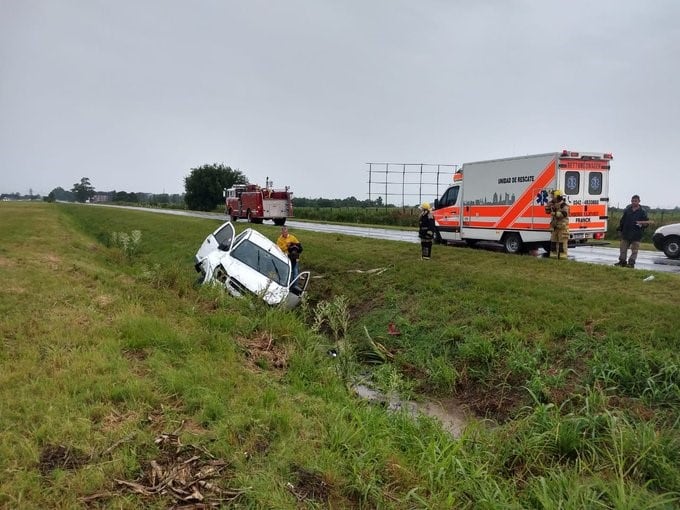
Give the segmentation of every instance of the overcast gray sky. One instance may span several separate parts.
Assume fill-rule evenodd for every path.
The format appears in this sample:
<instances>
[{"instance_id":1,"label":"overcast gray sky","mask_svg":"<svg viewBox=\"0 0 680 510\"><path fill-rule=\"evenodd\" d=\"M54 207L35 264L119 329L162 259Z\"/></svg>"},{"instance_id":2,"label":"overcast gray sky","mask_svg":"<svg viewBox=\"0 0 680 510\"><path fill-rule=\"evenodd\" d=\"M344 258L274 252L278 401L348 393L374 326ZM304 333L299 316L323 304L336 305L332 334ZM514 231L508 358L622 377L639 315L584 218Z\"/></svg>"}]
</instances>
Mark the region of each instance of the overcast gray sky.
<instances>
[{"instance_id":1,"label":"overcast gray sky","mask_svg":"<svg viewBox=\"0 0 680 510\"><path fill-rule=\"evenodd\" d=\"M240 170L259 185L269 176L277 187L289 184L297 197L368 198L367 161L452 164L568 149L613 153L610 193L613 205L625 205L633 193L639 193L645 205L670 207L679 205L680 177L673 154L680 144L680 0L581 0L241 0L115 0L0 0L0 192L47 193L58 186L68 189L86 175L97 190L181 193L191 168L216 161Z\"/></svg>"}]
</instances>

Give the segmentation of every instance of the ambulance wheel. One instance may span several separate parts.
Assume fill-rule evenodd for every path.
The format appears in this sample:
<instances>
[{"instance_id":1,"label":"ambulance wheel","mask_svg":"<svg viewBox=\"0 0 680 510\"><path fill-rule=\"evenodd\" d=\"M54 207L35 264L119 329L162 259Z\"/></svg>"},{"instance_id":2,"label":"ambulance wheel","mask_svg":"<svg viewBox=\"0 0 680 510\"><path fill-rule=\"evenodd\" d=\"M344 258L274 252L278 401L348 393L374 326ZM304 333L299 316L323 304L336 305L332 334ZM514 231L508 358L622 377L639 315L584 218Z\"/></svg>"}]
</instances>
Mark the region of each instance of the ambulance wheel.
<instances>
[{"instance_id":1,"label":"ambulance wheel","mask_svg":"<svg viewBox=\"0 0 680 510\"><path fill-rule=\"evenodd\" d=\"M435 229L434 234L434 243L437 244L443 244L444 242L439 231Z\"/></svg>"},{"instance_id":2,"label":"ambulance wheel","mask_svg":"<svg viewBox=\"0 0 680 510\"><path fill-rule=\"evenodd\" d=\"M517 254L521 253L523 245L520 235L516 233L510 233L505 235L503 242L504 252L512 254Z\"/></svg>"}]
</instances>

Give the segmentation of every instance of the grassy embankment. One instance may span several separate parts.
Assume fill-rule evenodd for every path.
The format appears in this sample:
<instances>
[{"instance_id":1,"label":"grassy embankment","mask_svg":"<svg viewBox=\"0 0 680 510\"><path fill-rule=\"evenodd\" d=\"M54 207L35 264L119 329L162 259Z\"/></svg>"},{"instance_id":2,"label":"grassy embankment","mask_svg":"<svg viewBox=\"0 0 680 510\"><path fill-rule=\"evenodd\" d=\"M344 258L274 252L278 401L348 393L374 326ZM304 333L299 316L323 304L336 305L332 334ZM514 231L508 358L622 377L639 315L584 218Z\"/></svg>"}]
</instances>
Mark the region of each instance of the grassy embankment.
<instances>
[{"instance_id":1,"label":"grassy embankment","mask_svg":"<svg viewBox=\"0 0 680 510\"><path fill-rule=\"evenodd\" d=\"M237 507L264 508L330 507L339 508L676 508L680 491L680 380L677 300L680 277L662 272L646 284L640 271L436 246L432 262L418 260L418 245L304 232L303 266L313 272L308 307L291 312L268 308L257 299L233 299L212 288L193 288L192 256L205 235L219 224L215 221L73 205L0 203L0 314L0 506L10 508L69 508L94 504L114 508L162 508L196 488L209 502L221 498ZM416 420L357 399L347 387L366 371L375 387L410 398L458 398L474 416L461 438L453 438L428 417ZM113 242L112 233L141 231L141 243L126 250ZM386 334L390 321L402 332L398 337ZM273 238L279 229L265 225L257 227ZM331 358L326 351L337 344L340 356Z\"/></svg>"}]
</instances>

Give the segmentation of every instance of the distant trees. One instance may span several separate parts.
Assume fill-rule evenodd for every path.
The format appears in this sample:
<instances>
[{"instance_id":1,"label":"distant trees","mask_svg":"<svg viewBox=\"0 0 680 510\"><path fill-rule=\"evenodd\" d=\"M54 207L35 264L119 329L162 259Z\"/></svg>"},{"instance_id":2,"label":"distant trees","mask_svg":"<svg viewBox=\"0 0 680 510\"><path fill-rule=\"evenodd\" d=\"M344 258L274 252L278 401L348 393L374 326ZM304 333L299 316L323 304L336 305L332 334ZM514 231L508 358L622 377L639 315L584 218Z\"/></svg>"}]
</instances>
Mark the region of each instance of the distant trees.
<instances>
[{"instance_id":1,"label":"distant trees","mask_svg":"<svg viewBox=\"0 0 680 510\"><path fill-rule=\"evenodd\" d=\"M76 200L75 194L70 191L65 190L61 187L54 188L48 195L47 201L51 202L58 201L65 201L72 202Z\"/></svg>"},{"instance_id":2,"label":"distant trees","mask_svg":"<svg viewBox=\"0 0 680 510\"><path fill-rule=\"evenodd\" d=\"M188 209L206 211L213 211L219 204L223 203L223 189L232 187L235 184L243 184L247 183L247 178L242 172L220 164L215 163L209 165L207 164L197 168L192 168L190 175L185 178L185 201Z\"/></svg>"},{"instance_id":3,"label":"distant trees","mask_svg":"<svg viewBox=\"0 0 680 510\"><path fill-rule=\"evenodd\" d=\"M91 184L89 178L83 176L79 183L75 183L71 191L74 195L77 201L83 203L87 201L93 197L95 193L94 187Z\"/></svg>"},{"instance_id":4,"label":"distant trees","mask_svg":"<svg viewBox=\"0 0 680 510\"><path fill-rule=\"evenodd\" d=\"M119 192L113 191L112 201L115 202L138 203L139 201L137 194L133 192L117 191Z\"/></svg>"}]
</instances>

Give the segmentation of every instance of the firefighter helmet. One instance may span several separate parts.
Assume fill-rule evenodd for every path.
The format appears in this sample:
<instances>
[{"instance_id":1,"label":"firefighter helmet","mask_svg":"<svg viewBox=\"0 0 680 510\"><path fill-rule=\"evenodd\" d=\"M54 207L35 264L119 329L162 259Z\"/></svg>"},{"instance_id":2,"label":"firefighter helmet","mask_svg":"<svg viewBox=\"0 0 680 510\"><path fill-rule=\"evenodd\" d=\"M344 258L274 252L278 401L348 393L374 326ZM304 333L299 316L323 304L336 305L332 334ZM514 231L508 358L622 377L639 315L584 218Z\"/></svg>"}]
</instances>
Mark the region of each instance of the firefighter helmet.
<instances>
[{"instance_id":1,"label":"firefighter helmet","mask_svg":"<svg viewBox=\"0 0 680 510\"><path fill-rule=\"evenodd\" d=\"M431 210L431 206L430 206L429 202L423 202L420 207L420 209L425 210Z\"/></svg>"},{"instance_id":2,"label":"firefighter helmet","mask_svg":"<svg viewBox=\"0 0 680 510\"><path fill-rule=\"evenodd\" d=\"M551 195L552 193L557 199L557 197L561 197L563 196L563 192L562 191L558 189L555 189L551 191Z\"/></svg>"}]
</instances>

